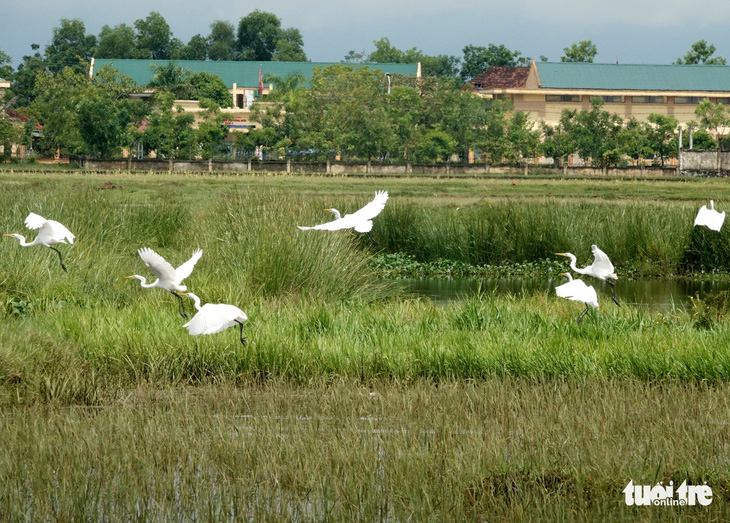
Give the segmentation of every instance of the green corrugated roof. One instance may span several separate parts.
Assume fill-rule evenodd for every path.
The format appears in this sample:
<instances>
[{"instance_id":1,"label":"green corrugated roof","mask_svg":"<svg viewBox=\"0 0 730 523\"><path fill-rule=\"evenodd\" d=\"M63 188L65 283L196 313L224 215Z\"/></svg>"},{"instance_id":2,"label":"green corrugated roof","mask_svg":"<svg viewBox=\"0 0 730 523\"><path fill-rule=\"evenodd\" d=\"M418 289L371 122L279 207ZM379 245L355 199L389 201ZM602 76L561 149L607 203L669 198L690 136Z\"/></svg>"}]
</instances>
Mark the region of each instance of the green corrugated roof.
<instances>
[{"instance_id":1,"label":"green corrugated roof","mask_svg":"<svg viewBox=\"0 0 730 523\"><path fill-rule=\"evenodd\" d=\"M536 62L541 88L570 89L640 90L654 91L730 91L730 66L612 64L559 62Z\"/></svg>"},{"instance_id":2,"label":"green corrugated roof","mask_svg":"<svg viewBox=\"0 0 730 523\"><path fill-rule=\"evenodd\" d=\"M268 73L284 78L296 73L302 74L309 83L314 68L332 65L332 62L271 62L174 60L181 68L189 70L193 73L206 72L219 76L230 89L235 82L239 87L257 87L259 83L259 70L260 66L264 78ZM110 64L122 74L130 77L139 85L145 85L152 80L154 73L152 65L161 66L167 64L171 60L101 59L94 59L94 75L105 65ZM363 63L359 66L364 66L390 73L413 76L417 75L417 64L391 63Z\"/></svg>"}]
</instances>

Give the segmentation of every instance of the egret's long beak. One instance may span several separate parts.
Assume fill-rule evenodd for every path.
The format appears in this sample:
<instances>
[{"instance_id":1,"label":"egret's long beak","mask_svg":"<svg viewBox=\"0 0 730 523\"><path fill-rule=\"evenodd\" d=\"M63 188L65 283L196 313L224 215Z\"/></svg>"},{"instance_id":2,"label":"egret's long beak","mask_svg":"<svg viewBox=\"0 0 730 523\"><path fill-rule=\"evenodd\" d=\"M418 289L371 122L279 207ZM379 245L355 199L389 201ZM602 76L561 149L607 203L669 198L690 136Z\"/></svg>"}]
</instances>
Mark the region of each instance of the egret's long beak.
<instances>
[{"instance_id":1,"label":"egret's long beak","mask_svg":"<svg viewBox=\"0 0 730 523\"><path fill-rule=\"evenodd\" d=\"M3 234L4 237L9 237L13 236L13 234Z\"/></svg>"},{"instance_id":2,"label":"egret's long beak","mask_svg":"<svg viewBox=\"0 0 730 523\"><path fill-rule=\"evenodd\" d=\"M327 208L329 209L325 209L323 210L329 212L333 209L331 209Z\"/></svg>"},{"instance_id":3,"label":"egret's long beak","mask_svg":"<svg viewBox=\"0 0 730 523\"><path fill-rule=\"evenodd\" d=\"M126 276L125 279L130 279L134 277L133 275L129 275L131 276Z\"/></svg>"},{"instance_id":4,"label":"egret's long beak","mask_svg":"<svg viewBox=\"0 0 730 523\"><path fill-rule=\"evenodd\" d=\"M184 292L186 293L178 293L180 297L181 296L186 296L190 293Z\"/></svg>"},{"instance_id":5,"label":"egret's long beak","mask_svg":"<svg viewBox=\"0 0 730 523\"><path fill-rule=\"evenodd\" d=\"M563 275L567 276L569 274L565 272L561 273L558 275Z\"/></svg>"},{"instance_id":6,"label":"egret's long beak","mask_svg":"<svg viewBox=\"0 0 730 523\"><path fill-rule=\"evenodd\" d=\"M557 255L564 256L567 254L565 253L554 253Z\"/></svg>"}]
</instances>

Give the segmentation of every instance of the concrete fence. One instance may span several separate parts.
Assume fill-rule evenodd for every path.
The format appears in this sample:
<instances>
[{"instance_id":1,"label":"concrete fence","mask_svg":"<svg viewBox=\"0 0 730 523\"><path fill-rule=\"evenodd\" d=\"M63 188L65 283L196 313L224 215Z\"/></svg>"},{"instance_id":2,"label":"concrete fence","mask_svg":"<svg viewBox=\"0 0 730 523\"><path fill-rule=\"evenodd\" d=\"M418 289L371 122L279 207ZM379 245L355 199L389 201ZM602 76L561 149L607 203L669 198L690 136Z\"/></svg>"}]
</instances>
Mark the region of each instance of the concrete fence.
<instances>
[{"instance_id":1,"label":"concrete fence","mask_svg":"<svg viewBox=\"0 0 730 523\"><path fill-rule=\"evenodd\" d=\"M730 174L730 151L686 151L682 150L679 156L679 172L681 175L698 177L728 177Z\"/></svg>"},{"instance_id":2,"label":"concrete fence","mask_svg":"<svg viewBox=\"0 0 730 523\"><path fill-rule=\"evenodd\" d=\"M264 172L299 174L362 175L381 175L404 176L412 175L433 176L474 176L499 174L517 176L539 171L541 173L552 172L569 176L573 175L590 176L652 176L673 175L677 174L677 167L633 167L611 168L576 167L522 166L493 166L486 164L446 164L426 165L408 164L402 165L394 164L335 162L316 162L264 161L256 160L219 162L215 161L175 160L98 160L78 159L81 167L87 170L152 172L189 172L247 173Z\"/></svg>"}]
</instances>

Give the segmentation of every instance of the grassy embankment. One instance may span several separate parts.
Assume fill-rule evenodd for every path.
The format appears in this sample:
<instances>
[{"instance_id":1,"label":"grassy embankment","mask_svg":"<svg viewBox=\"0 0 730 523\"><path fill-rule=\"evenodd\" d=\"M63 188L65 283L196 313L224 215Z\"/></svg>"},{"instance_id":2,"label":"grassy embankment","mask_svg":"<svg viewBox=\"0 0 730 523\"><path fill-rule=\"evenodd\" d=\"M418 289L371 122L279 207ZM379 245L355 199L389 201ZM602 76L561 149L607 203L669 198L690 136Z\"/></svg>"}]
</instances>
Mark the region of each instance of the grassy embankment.
<instances>
[{"instance_id":1,"label":"grassy embankment","mask_svg":"<svg viewBox=\"0 0 730 523\"><path fill-rule=\"evenodd\" d=\"M392 199L374 231L381 248L403 250L426 261L446 253L470 263L530 262L567 249L586 259L590 242L599 243L617 261L649 268L701 267L711 255L724 264L726 233L713 237L690 228L698 201L711 195L720 203L730 191L718 182L592 182L475 180L358 180L284 177L6 176L2 178L0 229L18 233L29 210L60 220L78 235L75 246L61 246L70 273L61 272L55 253L38 247L23 249L7 237L0 246L0 402L5 406L0 431L8 451L0 462L0 513L13 517L50 518L82 513L92 517L227 517L230 513L263 516L464 518L635 515L654 518L663 514L626 510L620 492L630 478L643 485L666 479L709 482L720 499L730 491L726 459L730 352L722 311L662 314L606 304L576 327L574 318L581 306L541 294L523 298L481 296L438 309L423 301L393 298L388 283L376 279L369 242L349 234L302 234L294 225L322 221L322 207L336 205L344 212L366 202L376 188L389 189ZM187 284L206 301L236 303L248 313L246 348L232 331L205 337L188 337L171 295L122 279L133 272L151 276L135 252L141 246L152 247L177 266L199 246L205 253ZM726 505L719 501L708 510L719 518Z\"/></svg>"}]
</instances>

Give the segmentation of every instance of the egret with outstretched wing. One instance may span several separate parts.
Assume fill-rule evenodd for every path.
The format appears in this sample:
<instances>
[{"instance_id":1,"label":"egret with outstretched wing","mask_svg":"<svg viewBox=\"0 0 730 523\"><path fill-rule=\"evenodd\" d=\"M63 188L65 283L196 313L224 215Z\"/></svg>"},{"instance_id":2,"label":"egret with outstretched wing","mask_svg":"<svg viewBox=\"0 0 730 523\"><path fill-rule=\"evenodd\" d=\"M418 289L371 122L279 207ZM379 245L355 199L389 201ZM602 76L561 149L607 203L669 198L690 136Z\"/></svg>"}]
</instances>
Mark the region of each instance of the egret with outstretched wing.
<instances>
[{"instance_id":1,"label":"egret with outstretched wing","mask_svg":"<svg viewBox=\"0 0 730 523\"><path fill-rule=\"evenodd\" d=\"M190 276L195 265L203 254L201 249L195 250L191 258L176 269L161 256L149 248L139 248L138 254L149 268L154 272L158 279L148 285L144 276L136 275L126 276L127 279L133 278L139 280L142 288L150 288L157 287L169 291L179 299L180 312L183 317L187 317L184 311L183 301L178 292L185 292L187 287L181 284L183 280Z\"/></svg>"},{"instance_id":2,"label":"egret with outstretched wing","mask_svg":"<svg viewBox=\"0 0 730 523\"><path fill-rule=\"evenodd\" d=\"M31 212L25 219L25 224L28 229L33 230L38 230L38 234L34 240L30 242L26 242L25 237L19 234L5 234L4 237L13 237L20 240L20 246L25 247L39 245L45 246L53 250L58 254L61 266L64 271L67 271L63 261L61 253L53 245L61 243L66 243L73 244L75 237L64 225L54 220L48 220L37 214Z\"/></svg>"},{"instance_id":3,"label":"egret with outstretched wing","mask_svg":"<svg viewBox=\"0 0 730 523\"><path fill-rule=\"evenodd\" d=\"M345 215L343 218L337 209L324 209L335 214L335 220L325 223L309 227L307 226L297 226L301 230L338 230L351 228L360 233L367 233L372 229L373 225L372 219L376 217L383 210L388 198L388 191L378 191L372 201L354 213Z\"/></svg>"}]
</instances>

